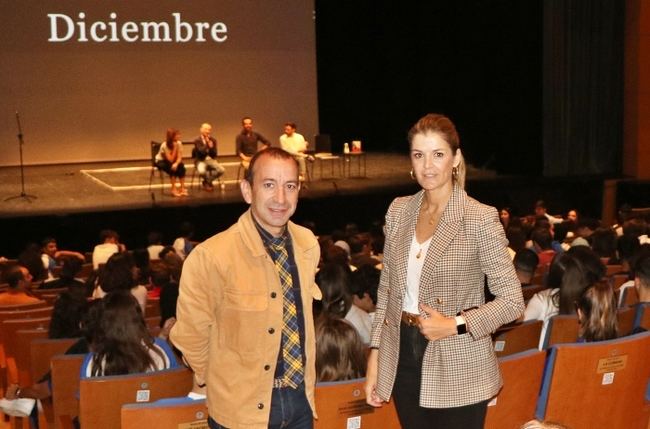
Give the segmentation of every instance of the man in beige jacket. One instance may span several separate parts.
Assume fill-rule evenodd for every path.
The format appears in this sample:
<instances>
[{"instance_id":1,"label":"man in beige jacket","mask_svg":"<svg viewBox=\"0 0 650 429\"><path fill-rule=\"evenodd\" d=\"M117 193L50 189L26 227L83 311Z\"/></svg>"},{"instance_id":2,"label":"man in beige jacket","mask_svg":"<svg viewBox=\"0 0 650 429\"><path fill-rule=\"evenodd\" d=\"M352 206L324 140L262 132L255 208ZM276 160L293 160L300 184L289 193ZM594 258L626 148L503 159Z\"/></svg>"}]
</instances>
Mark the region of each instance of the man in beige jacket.
<instances>
[{"instance_id":1,"label":"man in beige jacket","mask_svg":"<svg viewBox=\"0 0 650 429\"><path fill-rule=\"evenodd\" d=\"M243 197L250 207L233 226L198 245L186 259L181 277L177 311L177 322L171 332L171 339L195 373L195 383L206 386L210 428L312 428L314 415L315 347L312 308L312 299L320 299L320 292L314 280L320 254L317 240L310 231L289 221L296 209L299 191L298 166L293 156L278 148L270 148L256 154L252 159L246 178L240 185Z\"/></svg>"}]
</instances>

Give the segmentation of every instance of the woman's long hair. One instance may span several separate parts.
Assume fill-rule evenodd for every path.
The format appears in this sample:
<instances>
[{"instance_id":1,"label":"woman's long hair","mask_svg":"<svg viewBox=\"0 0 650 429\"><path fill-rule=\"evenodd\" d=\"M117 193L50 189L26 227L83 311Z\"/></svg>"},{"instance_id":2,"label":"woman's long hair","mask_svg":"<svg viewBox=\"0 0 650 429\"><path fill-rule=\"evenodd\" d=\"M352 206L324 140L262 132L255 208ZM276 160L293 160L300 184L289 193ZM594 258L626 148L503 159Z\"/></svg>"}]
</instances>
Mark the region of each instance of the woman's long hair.
<instances>
[{"instance_id":1,"label":"woman's long hair","mask_svg":"<svg viewBox=\"0 0 650 429\"><path fill-rule=\"evenodd\" d=\"M155 363L148 351L152 350L164 358L161 352L154 347L154 342L147 328L138 301L127 291L117 291L108 294L101 301L99 312L99 321L95 331L92 336L93 363L92 376L117 375L145 372L150 369L157 370Z\"/></svg>"},{"instance_id":2,"label":"woman's long hair","mask_svg":"<svg viewBox=\"0 0 650 429\"><path fill-rule=\"evenodd\" d=\"M617 317L617 301L612 287L605 281L600 281L587 289L577 301L576 305L581 314L580 321L580 337L589 342L594 341L602 341L616 338L618 330Z\"/></svg>"},{"instance_id":3,"label":"woman's long hair","mask_svg":"<svg viewBox=\"0 0 650 429\"><path fill-rule=\"evenodd\" d=\"M166 136L165 143L168 149L173 149L174 145L175 142L179 133L179 130L174 128L168 128L166 132Z\"/></svg>"},{"instance_id":4,"label":"woman's long hair","mask_svg":"<svg viewBox=\"0 0 650 429\"><path fill-rule=\"evenodd\" d=\"M366 357L363 344L355 328L345 321L327 314L322 314L316 321L315 331L316 343L316 368L317 382L349 380L364 377L366 369Z\"/></svg>"},{"instance_id":5,"label":"woman's long hair","mask_svg":"<svg viewBox=\"0 0 650 429\"><path fill-rule=\"evenodd\" d=\"M69 338L81 337L81 322L88 310L88 303L83 290L75 290L77 291L68 290L59 295L54 304L48 332L48 338L52 339Z\"/></svg>"},{"instance_id":6,"label":"woman's long hair","mask_svg":"<svg viewBox=\"0 0 650 429\"><path fill-rule=\"evenodd\" d=\"M322 294L322 298L321 302L315 301L315 313L318 315L322 313L341 318L344 318L351 307L352 299L350 292L350 273L346 268L337 263L326 263L319 271L316 276L316 282L321 290Z\"/></svg>"}]
</instances>

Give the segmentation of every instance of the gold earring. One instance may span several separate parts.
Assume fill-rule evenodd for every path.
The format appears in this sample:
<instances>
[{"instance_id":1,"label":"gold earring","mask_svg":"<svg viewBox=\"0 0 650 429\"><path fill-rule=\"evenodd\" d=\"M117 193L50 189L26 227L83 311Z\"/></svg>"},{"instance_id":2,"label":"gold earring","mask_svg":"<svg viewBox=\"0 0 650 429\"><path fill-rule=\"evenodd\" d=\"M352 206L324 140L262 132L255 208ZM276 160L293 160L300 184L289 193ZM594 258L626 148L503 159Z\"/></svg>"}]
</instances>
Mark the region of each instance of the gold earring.
<instances>
[{"instance_id":1,"label":"gold earring","mask_svg":"<svg viewBox=\"0 0 650 429\"><path fill-rule=\"evenodd\" d=\"M452 167L452 175L454 179L457 179L458 173L458 168L456 167Z\"/></svg>"},{"instance_id":2,"label":"gold earring","mask_svg":"<svg viewBox=\"0 0 650 429\"><path fill-rule=\"evenodd\" d=\"M414 172L412 168L410 171L410 175L411 179L415 180L416 178L414 174Z\"/></svg>"}]
</instances>

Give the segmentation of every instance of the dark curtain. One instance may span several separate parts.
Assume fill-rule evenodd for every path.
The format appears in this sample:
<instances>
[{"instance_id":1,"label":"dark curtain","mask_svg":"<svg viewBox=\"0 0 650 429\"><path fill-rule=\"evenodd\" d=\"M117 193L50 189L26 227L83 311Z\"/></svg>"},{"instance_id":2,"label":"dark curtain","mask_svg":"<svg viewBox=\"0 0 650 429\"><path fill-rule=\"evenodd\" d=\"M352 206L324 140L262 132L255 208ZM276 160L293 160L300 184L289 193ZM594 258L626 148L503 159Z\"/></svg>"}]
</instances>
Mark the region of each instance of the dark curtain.
<instances>
[{"instance_id":1,"label":"dark curtain","mask_svg":"<svg viewBox=\"0 0 650 429\"><path fill-rule=\"evenodd\" d=\"M611 176L620 174L623 139L622 111L623 105L624 17L624 2L620 0L545 0L544 5L544 78L543 104L544 116L543 147L545 176L599 175Z\"/></svg>"}]
</instances>

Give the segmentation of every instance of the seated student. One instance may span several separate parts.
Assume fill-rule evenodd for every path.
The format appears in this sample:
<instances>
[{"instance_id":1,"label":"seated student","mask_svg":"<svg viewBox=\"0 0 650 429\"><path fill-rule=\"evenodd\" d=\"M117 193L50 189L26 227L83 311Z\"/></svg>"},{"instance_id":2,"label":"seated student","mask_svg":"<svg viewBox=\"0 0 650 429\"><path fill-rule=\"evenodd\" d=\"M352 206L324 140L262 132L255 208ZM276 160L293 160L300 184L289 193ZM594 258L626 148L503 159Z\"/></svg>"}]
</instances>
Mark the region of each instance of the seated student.
<instances>
[{"instance_id":1,"label":"seated student","mask_svg":"<svg viewBox=\"0 0 650 429\"><path fill-rule=\"evenodd\" d=\"M57 242L55 238L51 237L47 237L42 242L42 259L43 267L48 271L48 281L54 278L52 271L58 264L58 259L62 257L73 257L78 258L81 262L85 262L85 256L79 252L66 250L59 250L57 246Z\"/></svg>"},{"instance_id":2,"label":"seated student","mask_svg":"<svg viewBox=\"0 0 650 429\"><path fill-rule=\"evenodd\" d=\"M537 253L539 260L539 267L546 267L549 265L556 253L552 248L552 243L553 237L549 228L536 227L531 234L531 239L533 243L534 249Z\"/></svg>"},{"instance_id":3,"label":"seated student","mask_svg":"<svg viewBox=\"0 0 650 429\"><path fill-rule=\"evenodd\" d=\"M380 261L371 255L370 237L365 234L356 234L349 237L347 243L349 244L350 252L350 264L358 269L365 265L369 265L374 267L381 263Z\"/></svg>"},{"instance_id":4,"label":"seated student","mask_svg":"<svg viewBox=\"0 0 650 429\"><path fill-rule=\"evenodd\" d=\"M180 226L180 236L173 242L173 247L180 258L184 260L194 248L194 244L191 240L194 234L194 226L189 222L183 222Z\"/></svg>"},{"instance_id":5,"label":"seated student","mask_svg":"<svg viewBox=\"0 0 650 429\"><path fill-rule=\"evenodd\" d=\"M52 339L67 338L76 338L82 336L82 321L85 317L89 307L88 301L85 296L82 288L64 292L59 295L54 303L48 334L48 338Z\"/></svg>"},{"instance_id":6,"label":"seated student","mask_svg":"<svg viewBox=\"0 0 650 429\"><path fill-rule=\"evenodd\" d=\"M100 243L95 246L93 250L92 257L93 269L97 270L100 264L105 264L113 254L126 251L125 245L120 243L119 235L115 230L105 229L100 232Z\"/></svg>"},{"instance_id":7,"label":"seated student","mask_svg":"<svg viewBox=\"0 0 650 429\"><path fill-rule=\"evenodd\" d=\"M38 298L32 296L27 293L31 284L32 277L27 268L20 265L15 265L7 270L5 277L5 281L9 287L7 291L0 293L0 306L4 306L35 303L40 302Z\"/></svg>"},{"instance_id":8,"label":"seated student","mask_svg":"<svg viewBox=\"0 0 650 429\"><path fill-rule=\"evenodd\" d=\"M75 277L81 270L83 264L76 258L65 258L63 260L61 272L59 278L52 280L43 282L38 288L39 290L48 289L73 288L84 289L85 282Z\"/></svg>"},{"instance_id":9,"label":"seated student","mask_svg":"<svg viewBox=\"0 0 650 429\"><path fill-rule=\"evenodd\" d=\"M380 270L370 265L364 265L351 274L350 291L352 295L352 303L369 314L372 323L376 309L377 294L381 272Z\"/></svg>"},{"instance_id":10,"label":"seated student","mask_svg":"<svg viewBox=\"0 0 650 429\"><path fill-rule=\"evenodd\" d=\"M344 321L325 313L318 318L315 323L316 351L316 381L321 382L349 380L364 377L366 369L366 356L363 345L355 329Z\"/></svg>"},{"instance_id":11,"label":"seated student","mask_svg":"<svg viewBox=\"0 0 650 429\"><path fill-rule=\"evenodd\" d=\"M160 252L166 247L162 243L163 237L161 233L157 231L151 231L148 235L148 243L147 252L148 250L150 260L157 260L161 259Z\"/></svg>"},{"instance_id":12,"label":"seated student","mask_svg":"<svg viewBox=\"0 0 650 429\"><path fill-rule=\"evenodd\" d=\"M581 341L588 342L603 341L617 338L618 334L617 311L617 305L615 295L612 287L605 281L599 281L585 290L576 303L576 307L580 326L579 331L579 337Z\"/></svg>"},{"instance_id":13,"label":"seated student","mask_svg":"<svg viewBox=\"0 0 650 429\"><path fill-rule=\"evenodd\" d=\"M121 375L155 371L179 366L170 347L165 341L152 338L148 330L138 303L132 295L124 291L116 291L105 296L98 305L98 323L90 346L91 352L85 358L81 368L81 378L112 375Z\"/></svg>"},{"instance_id":14,"label":"seated student","mask_svg":"<svg viewBox=\"0 0 650 429\"><path fill-rule=\"evenodd\" d=\"M524 248L518 251L515 255L513 262L517 276L522 286L522 287L531 285L537 267L539 263L539 259L536 253L529 249Z\"/></svg>"},{"instance_id":15,"label":"seated student","mask_svg":"<svg viewBox=\"0 0 650 429\"><path fill-rule=\"evenodd\" d=\"M128 253L118 253L110 257L108 261L103 267L99 274L98 282L92 293L92 299L102 298L108 293L118 290L124 290L129 291L137 300L141 307L143 314L145 312L147 300L147 290L145 286L137 285L135 280L137 275L137 271L132 256Z\"/></svg>"}]
</instances>

